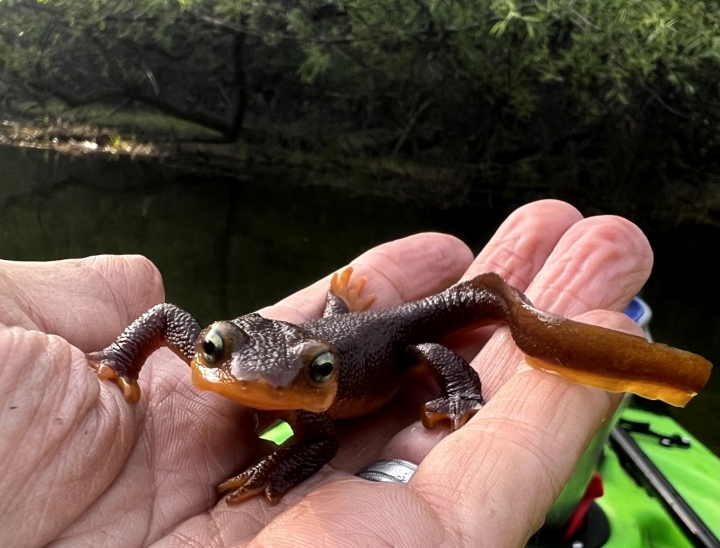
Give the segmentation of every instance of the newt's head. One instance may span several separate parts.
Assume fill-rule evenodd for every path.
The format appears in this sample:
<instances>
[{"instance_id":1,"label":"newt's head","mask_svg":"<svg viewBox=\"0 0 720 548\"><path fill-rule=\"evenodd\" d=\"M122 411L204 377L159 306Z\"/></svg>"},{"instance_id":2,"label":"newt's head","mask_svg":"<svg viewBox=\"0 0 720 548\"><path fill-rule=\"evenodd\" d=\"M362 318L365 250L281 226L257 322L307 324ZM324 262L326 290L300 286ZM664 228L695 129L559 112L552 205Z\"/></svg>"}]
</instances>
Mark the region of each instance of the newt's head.
<instances>
[{"instance_id":1,"label":"newt's head","mask_svg":"<svg viewBox=\"0 0 720 548\"><path fill-rule=\"evenodd\" d=\"M291 410L302 409L313 412L323 412L332 405L337 391L338 381L336 350L327 342L318 339L296 325L264 318L258 314L250 314L235 320L216 322L204 330L199 336L191 365L193 372L193 381L199 388L214 391L254 409L273 410Z\"/></svg>"}]
</instances>

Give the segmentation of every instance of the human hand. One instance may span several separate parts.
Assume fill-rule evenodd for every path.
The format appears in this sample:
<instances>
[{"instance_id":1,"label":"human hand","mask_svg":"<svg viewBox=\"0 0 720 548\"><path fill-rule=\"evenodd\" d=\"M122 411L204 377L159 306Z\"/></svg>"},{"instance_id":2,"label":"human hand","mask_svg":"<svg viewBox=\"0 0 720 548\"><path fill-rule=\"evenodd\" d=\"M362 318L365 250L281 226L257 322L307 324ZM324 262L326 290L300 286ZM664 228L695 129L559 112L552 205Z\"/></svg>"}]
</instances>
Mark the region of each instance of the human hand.
<instances>
[{"instance_id":1,"label":"human hand","mask_svg":"<svg viewBox=\"0 0 720 548\"><path fill-rule=\"evenodd\" d=\"M420 389L405 390L402 397L380 412L341 425L341 453L326 468L288 493L276 507L258 497L236 507L217 501L215 486L267 449L254 435L254 414L215 394L198 392L191 384L188 367L164 349L150 357L139 380L144 394L139 404L128 406L116 386L98 381L80 352L101 349L135 318L163 298L158 272L141 258L107 257L56 263L0 263L0 371L0 489L3 494L0 535L6 545L81 544L93 546L197 545L248 546L331 546L520 546L539 526L593 434L613 412L620 398L527 367L504 328L484 329L451 341L479 372L488 404L463 428L449 437L446 429L424 430L416 421ZM376 247L352 263L357 273L368 277L367 291L378 296L375 307L389 307L440 291L461 277L493 270L530 297L539 308L618 329L636 330L624 315L592 309L621 310L645 282L652 260L648 243L636 226L615 217L584 219L569 205L547 200L516 210L474 261L469 250L454 238L428 233ZM299 322L321 314L328 278L262 311L265 316ZM421 464L408 486L367 482L352 475L360 468L381 458L403 458Z\"/></svg>"}]
</instances>

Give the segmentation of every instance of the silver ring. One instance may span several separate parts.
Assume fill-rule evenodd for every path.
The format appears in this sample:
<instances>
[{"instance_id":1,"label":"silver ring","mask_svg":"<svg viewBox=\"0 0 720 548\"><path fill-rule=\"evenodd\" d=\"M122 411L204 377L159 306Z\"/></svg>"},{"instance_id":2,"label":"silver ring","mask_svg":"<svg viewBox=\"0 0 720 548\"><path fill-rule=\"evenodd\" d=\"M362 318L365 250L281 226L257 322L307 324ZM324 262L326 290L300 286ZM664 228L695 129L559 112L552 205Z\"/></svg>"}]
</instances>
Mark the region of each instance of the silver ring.
<instances>
[{"instance_id":1,"label":"silver ring","mask_svg":"<svg viewBox=\"0 0 720 548\"><path fill-rule=\"evenodd\" d=\"M383 482L395 482L406 485L418 467L411 462L399 459L392 459L390 460L380 460L362 469L354 475L370 481Z\"/></svg>"}]
</instances>

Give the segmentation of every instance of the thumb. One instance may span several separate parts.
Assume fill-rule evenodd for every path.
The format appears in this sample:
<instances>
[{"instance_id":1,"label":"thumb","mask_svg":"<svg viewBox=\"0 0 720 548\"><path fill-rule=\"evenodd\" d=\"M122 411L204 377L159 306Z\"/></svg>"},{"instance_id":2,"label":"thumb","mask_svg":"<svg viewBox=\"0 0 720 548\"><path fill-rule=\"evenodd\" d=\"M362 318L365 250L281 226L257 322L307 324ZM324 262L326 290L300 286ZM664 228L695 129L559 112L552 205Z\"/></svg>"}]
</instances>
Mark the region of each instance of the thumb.
<instances>
[{"instance_id":1,"label":"thumb","mask_svg":"<svg viewBox=\"0 0 720 548\"><path fill-rule=\"evenodd\" d=\"M161 276L154 265L143 256L104 256L46 262L0 261L0 323L59 335L81 350L88 351L102 348L112 342L121 330L143 312L164 299L164 293Z\"/></svg>"}]
</instances>

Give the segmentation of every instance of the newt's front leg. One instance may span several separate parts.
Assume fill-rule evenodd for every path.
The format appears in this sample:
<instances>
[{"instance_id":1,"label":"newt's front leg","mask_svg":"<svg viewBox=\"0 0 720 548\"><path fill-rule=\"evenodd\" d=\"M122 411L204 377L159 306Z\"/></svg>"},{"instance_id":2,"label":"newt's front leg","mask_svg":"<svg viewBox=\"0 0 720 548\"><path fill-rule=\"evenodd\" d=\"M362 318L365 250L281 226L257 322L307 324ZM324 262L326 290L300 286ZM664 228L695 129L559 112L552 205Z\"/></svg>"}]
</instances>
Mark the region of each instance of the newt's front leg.
<instances>
[{"instance_id":1,"label":"newt's front leg","mask_svg":"<svg viewBox=\"0 0 720 548\"><path fill-rule=\"evenodd\" d=\"M136 403L140 397L140 390L137 380L141 369L146 359L161 346L167 346L189 365L193 357L196 342L202 328L190 314L171 304L164 303L155 306L136 320L124 330L117 340L103 350L86 354L90 366L96 369L100 379L114 381L122 389L125 399L130 403Z\"/></svg>"},{"instance_id":2,"label":"newt's front leg","mask_svg":"<svg viewBox=\"0 0 720 548\"><path fill-rule=\"evenodd\" d=\"M293 429L297 442L287 447L283 447L264 457L239 475L229 479L218 486L218 492L234 490L226 499L228 503L239 503L263 492L270 504L276 504L288 490L314 474L334 457L339 447L339 443L334 423L326 413L314 413L298 410L287 418Z\"/></svg>"}]
</instances>

